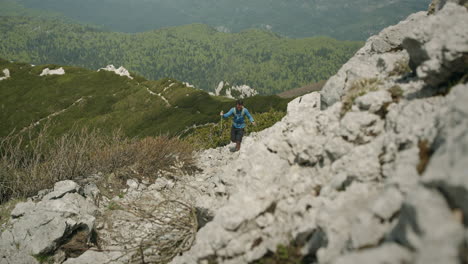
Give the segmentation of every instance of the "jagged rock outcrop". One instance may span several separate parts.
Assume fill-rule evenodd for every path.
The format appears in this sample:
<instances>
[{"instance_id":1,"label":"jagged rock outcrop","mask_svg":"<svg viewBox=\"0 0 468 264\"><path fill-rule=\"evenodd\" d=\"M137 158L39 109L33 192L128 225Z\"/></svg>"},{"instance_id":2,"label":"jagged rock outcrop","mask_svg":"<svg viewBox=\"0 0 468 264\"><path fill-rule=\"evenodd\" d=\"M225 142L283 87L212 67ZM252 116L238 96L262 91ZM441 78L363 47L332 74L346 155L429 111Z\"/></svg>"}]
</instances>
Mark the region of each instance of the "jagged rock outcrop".
<instances>
[{"instance_id":1,"label":"jagged rock outcrop","mask_svg":"<svg viewBox=\"0 0 468 264\"><path fill-rule=\"evenodd\" d=\"M43 69L43 70L40 75L40 76L57 75L63 75L65 74L65 70L61 67L57 69L51 69L47 68Z\"/></svg>"},{"instance_id":2,"label":"jagged rock outcrop","mask_svg":"<svg viewBox=\"0 0 468 264\"><path fill-rule=\"evenodd\" d=\"M0 254L7 263L15 263L16 256L25 256L25 262L31 260L31 256L37 256L53 254L62 245L69 241L73 235L80 231L85 233L89 239L94 229L95 217L97 210L96 206L85 198L82 194L79 186L70 180L56 183L53 191L45 195L37 202L31 200L17 205L11 214L12 219L9 224L11 226L1 234L0 250ZM35 260L30 262L34 264Z\"/></svg>"},{"instance_id":3,"label":"jagged rock outcrop","mask_svg":"<svg viewBox=\"0 0 468 264\"><path fill-rule=\"evenodd\" d=\"M10 73L9 69L3 69L2 73L3 73L4 76L2 77L0 77L0 81L5 80L11 77L10 74Z\"/></svg>"},{"instance_id":4,"label":"jagged rock outcrop","mask_svg":"<svg viewBox=\"0 0 468 264\"><path fill-rule=\"evenodd\" d=\"M212 95L218 96L222 96L233 99L242 99L253 96L258 95L258 92L254 89L249 86L245 85L235 86L231 86L229 83L221 81L218 85L219 86L215 89L215 93Z\"/></svg>"},{"instance_id":5,"label":"jagged rock outcrop","mask_svg":"<svg viewBox=\"0 0 468 264\"><path fill-rule=\"evenodd\" d=\"M102 70L106 71L113 72L118 75L121 76L125 76L130 79L133 79L133 77L131 76L129 71L122 66L121 66L118 68L117 68L113 65L108 65L104 68L102 68L98 70L98 72Z\"/></svg>"}]
</instances>

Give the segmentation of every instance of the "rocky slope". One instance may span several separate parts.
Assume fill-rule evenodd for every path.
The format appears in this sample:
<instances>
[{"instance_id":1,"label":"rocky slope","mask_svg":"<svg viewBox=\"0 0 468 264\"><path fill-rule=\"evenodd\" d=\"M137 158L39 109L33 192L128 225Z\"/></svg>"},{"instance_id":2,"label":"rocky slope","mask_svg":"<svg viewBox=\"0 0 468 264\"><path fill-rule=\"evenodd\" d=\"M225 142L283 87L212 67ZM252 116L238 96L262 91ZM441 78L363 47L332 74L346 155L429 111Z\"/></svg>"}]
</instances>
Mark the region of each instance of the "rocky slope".
<instances>
[{"instance_id":1,"label":"rocky slope","mask_svg":"<svg viewBox=\"0 0 468 264\"><path fill-rule=\"evenodd\" d=\"M228 202L215 213L214 219L198 232L195 244L189 251L174 259L173 263L249 263L259 259L269 252L275 252L278 244L288 245L291 241L302 248L302 252L310 262L327 263L465 263L467 250L466 211L468 180L466 173L468 136L466 83L468 47L468 13L464 2L437 2L437 11L431 15L421 12L369 39L365 46L326 85L321 95L314 93L299 98L289 104L287 116L278 124L261 134L256 142L246 147L237 160L226 167L222 177L236 180L235 187L231 189Z\"/></svg>"},{"instance_id":2,"label":"rocky slope","mask_svg":"<svg viewBox=\"0 0 468 264\"><path fill-rule=\"evenodd\" d=\"M273 127L245 139L241 152L231 153L228 147L208 150L197 155L201 170L193 175L182 176L179 171L165 174L153 184L129 179L125 192L111 200L102 198L90 179L80 187L72 182L58 182L55 188L16 206L9 224L0 237L0 263L34 263L32 256L52 255L57 263L91 263L165 262L176 256L171 263L253 263L275 253L278 245L292 245L299 250L305 263L468 263L468 178L465 171L468 161L468 83L468 13L465 1L434 1L434 14L419 13L369 39L365 46L326 84L322 93L312 93L296 99L289 104L287 116ZM78 233L83 236L81 247L70 246L70 241L78 240ZM99 235L99 244L88 249L94 233Z\"/></svg>"}]
</instances>

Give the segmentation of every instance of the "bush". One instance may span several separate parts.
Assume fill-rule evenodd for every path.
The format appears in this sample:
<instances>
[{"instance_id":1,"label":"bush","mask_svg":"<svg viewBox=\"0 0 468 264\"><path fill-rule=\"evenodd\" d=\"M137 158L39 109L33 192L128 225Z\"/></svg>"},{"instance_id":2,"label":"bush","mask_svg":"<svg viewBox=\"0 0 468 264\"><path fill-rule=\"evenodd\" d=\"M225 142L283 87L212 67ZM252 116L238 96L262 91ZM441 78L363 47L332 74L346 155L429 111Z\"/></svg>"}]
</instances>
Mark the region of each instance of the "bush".
<instances>
[{"instance_id":1,"label":"bush","mask_svg":"<svg viewBox=\"0 0 468 264\"><path fill-rule=\"evenodd\" d=\"M0 204L14 198L27 197L35 194L40 190L52 187L55 182L68 179L75 180L97 172L111 173L124 170L129 171L135 176L144 176L150 179L157 177L159 171L172 171L177 168L185 171L194 169L194 163L192 157L192 147L188 144L177 139L161 136L155 138L135 139L124 138L119 130L110 136L105 135L96 130L83 129L79 131L73 131L54 139L48 136L47 128L39 132L39 136L23 135L10 136L0 139Z\"/></svg>"}]
</instances>

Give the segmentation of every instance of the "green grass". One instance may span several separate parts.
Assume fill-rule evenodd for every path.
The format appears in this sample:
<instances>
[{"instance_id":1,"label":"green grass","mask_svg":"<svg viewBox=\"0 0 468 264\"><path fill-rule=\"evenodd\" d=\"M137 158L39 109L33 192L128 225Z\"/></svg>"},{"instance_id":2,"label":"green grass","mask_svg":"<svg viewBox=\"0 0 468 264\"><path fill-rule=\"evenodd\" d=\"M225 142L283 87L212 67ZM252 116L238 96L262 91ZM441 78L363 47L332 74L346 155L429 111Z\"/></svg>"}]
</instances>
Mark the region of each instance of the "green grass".
<instances>
[{"instance_id":1,"label":"green grass","mask_svg":"<svg viewBox=\"0 0 468 264\"><path fill-rule=\"evenodd\" d=\"M9 222L11 213L17 204L26 200L23 199L14 199L2 204L0 204L0 233L4 231L1 228L3 225Z\"/></svg>"},{"instance_id":2,"label":"green grass","mask_svg":"<svg viewBox=\"0 0 468 264\"><path fill-rule=\"evenodd\" d=\"M0 69L8 68L11 73L11 78L0 82L0 106L2 110L0 117L1 126L0 131L0 137L4 137L13 131L17 133L35 122L44 119L40 126L30 131L34 132L47 122L52 122L50 134L59 136L67 132L73 127L78 128L85 127L96 129L108 134L120 127L124 134L129 137L157 136L162 134L175 135L190 126L216 122L220 111L228 109L234 105L234 100L211 96L202 90L186 87L183 83L176 80L167 78L157 81L150 81L138 76L133 80L105 71L98 72L76 67L64 67L66 74L61 76L38 76L45 67L58 69L59 65L44 65L32 67L31 65L22 63L11 63L5 60L0 60ZM257 96L245 100L246 104L253 113L261 113L271 110L284 111L289 100L280 98L276 96ZM160 96L149 94L148 89L163 96L168 100L171 106L169 108ZM66 111L49 119L44 118L65 109Z\"/></svg>"},{"instance_id":3,"label":"green grass","mask_svg":"<svg viewBox=\"0 0 468 264\"><path fill-rule=\"evenodd\" d=\"M307 263L303 261L304 256L300 252L300 247L292 243L289 245L278 245L276 252L270 252L260 259L251 263L252 264L298 264Z\"/></svg>"},{"instance_id":4,"label":"green grass","mask_svg":"<svg viewBox=\"0 0 468 264\"><path fill-rule=\"evenodd\" d=\"M44 264L52 264L54 263L54 259L52 255L48 255L38 254L40 255L35 255L34 257L39 263Z\"/></svg>"}]
</instances>

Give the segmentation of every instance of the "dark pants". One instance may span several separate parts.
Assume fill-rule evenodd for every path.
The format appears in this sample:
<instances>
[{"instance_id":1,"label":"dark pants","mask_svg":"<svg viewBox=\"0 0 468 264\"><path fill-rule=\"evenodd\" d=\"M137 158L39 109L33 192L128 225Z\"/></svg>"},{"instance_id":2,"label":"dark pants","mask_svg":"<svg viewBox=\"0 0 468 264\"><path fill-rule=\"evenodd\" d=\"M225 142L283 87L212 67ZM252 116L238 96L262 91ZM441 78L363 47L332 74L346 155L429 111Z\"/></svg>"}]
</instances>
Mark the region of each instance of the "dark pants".
<instances>
[{"instance_id":1,"label":"dark pants","mask_svg":"<svg viewBox=\"0 0 468 264\"><path fill-rule=\"evenodd\" d=\"M232 127L231 130L231 141L234 142L242 142L242 140L244 133L244 129L242 128L238 128Z\"/></svg>"}]
</instances>

